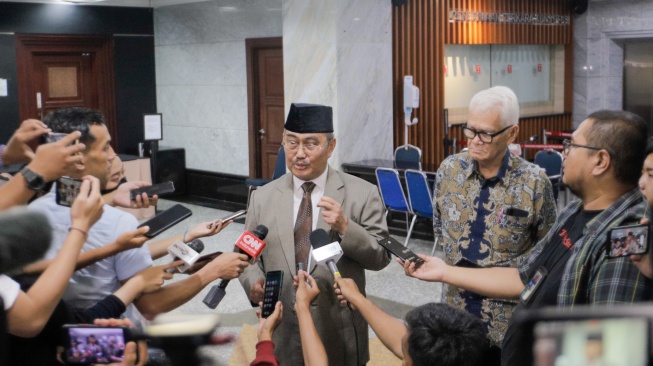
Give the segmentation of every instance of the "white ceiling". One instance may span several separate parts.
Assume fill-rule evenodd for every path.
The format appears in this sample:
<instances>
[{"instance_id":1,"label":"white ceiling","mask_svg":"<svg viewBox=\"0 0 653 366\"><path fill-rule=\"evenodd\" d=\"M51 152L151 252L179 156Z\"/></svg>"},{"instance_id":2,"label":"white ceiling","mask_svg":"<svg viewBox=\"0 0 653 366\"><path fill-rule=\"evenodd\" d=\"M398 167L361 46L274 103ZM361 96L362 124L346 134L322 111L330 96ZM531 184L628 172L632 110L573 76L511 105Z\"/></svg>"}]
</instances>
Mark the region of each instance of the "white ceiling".
<instances>
[{"instance_id":1,"label":"white ceiling","mask_svg":"<svg viewBox=\"0 0 653 366\"><path fill-rule=\"evenodd\" d=\"M153 7L153 8L171 5L199 2L208 1L206 0L107 0L99 2L87 4L82 5L84 6L95 5L104 6L117 6L140 7ZM0 2L32 3L61 4L73 5L60 0L0 0ZM77 6L83 6L81 5L74 5Z\"/></svg>"}]
</instances>

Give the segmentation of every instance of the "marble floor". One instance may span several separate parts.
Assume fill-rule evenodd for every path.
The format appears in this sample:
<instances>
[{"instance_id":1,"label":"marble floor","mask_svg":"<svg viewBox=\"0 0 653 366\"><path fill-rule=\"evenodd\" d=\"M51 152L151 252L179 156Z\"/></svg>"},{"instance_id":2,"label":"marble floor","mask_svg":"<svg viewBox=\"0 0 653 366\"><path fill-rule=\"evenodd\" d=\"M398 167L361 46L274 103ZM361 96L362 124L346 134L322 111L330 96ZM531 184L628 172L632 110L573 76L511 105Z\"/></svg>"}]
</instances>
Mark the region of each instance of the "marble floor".
<instances>
[{"instance_id":1,"label":"marble floor","mask_svg":"<svg viewBox=\"0 0 653 366\"><path fill-rule=\"evenodd\" d=\"M393 261L384 269L378 272L370 271L366 272L368 297L388 313L398 318L402 318L410 310L416 306L429 302L440 301L441 285L419 281L405 276L401 266ZM206 288L192 300L172 312L193 314L219 312L221 319L217 334L238 336L243 324L257 325L255 310L250 304L242 287L238 281L231 281L227 289L227 294L215 311L210 309L201 301L212 286ZM183 203L193 211L193 215L186 220L162 234L162 238L181 233L198 223L222 217L230 212ZM236 240L245 228L242 223L234 222L217 235L203 240L206 254L217 250L231 251ZM226 345L201 347L200 352L212 360L214 365L227 365L234 349L234 342ZM412 238L408 247L416 253L430 254L434 243ZM177 203L169 200L160 200L158 210L163 210ZM165 257L158 260L156 264L168 263L170 258ZM402 242L406 238L394 237ZM370 336L375 337L371 329ZM183 278L178 275L177 280Z\"/></svg>"}]
</instances>

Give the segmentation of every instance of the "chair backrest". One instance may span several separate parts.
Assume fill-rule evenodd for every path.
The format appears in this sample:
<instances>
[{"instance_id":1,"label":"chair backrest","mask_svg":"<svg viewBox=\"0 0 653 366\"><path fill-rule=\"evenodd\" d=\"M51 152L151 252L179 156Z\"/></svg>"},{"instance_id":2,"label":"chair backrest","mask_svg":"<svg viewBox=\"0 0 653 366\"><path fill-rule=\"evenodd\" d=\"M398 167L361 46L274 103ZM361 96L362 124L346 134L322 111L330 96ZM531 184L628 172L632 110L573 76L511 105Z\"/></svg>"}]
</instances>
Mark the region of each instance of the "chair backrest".
<instances>
[{"instance_id":1,"label":"chair backrest","mask_svg":"<svg viewBox=\"0 0 653 366\"><path fill-rule=\"evenodd\" d=\"M286 162L285 151L283 147L284 146L281 146L278 152L278 153L273 174L272 180L274 180L282 176L286 173Z\"/></svg>"},{"instance_id":2,"label":"chair backrest","mask_svg":"<svg viewBox=\"0 0 653 366\"><path fill-rule=\"evenodd\" d=\"M550 149L546 149L537 152L534 158L534 163L538 165L544 169L548 177L555 176L560 176L562 169L563 156L557 151Z\"/></svg>"},{"instance_id":3,"label":"chair backrest","mask_svg":"<svg viewBox=\"0 0 653 366\"><path fill-rule=\"evenodd\" d=\"M405 177L408 194L409 202L413 213L423 217L432 218L433 214L432 195L429 186L426 174L424 172L410 169L405 171Z\"/></svg>"},{"instance_id":4,"label":"chair backrest","mask_svg":"<svg viewBox=\"0 0 653 366\"><path fill-rule=\"evenodd\" d=\"M404 212L410 212L410 206L409 206L401 184L397 170L389 168L376 168L376 176L378 185L384 205L387 209Z\"/></svg>"},{"instance_id":5,"label":"chair backrest","mask_svg":"<svg viewBox=\"0 0 653 366\"><path fill-rule=\"evenodd\" d=\"M421 170L421 149L413 145L403 145L396 148L394 155L395 167L401 169L414 169Z\"/></svg>"}]
</instances>

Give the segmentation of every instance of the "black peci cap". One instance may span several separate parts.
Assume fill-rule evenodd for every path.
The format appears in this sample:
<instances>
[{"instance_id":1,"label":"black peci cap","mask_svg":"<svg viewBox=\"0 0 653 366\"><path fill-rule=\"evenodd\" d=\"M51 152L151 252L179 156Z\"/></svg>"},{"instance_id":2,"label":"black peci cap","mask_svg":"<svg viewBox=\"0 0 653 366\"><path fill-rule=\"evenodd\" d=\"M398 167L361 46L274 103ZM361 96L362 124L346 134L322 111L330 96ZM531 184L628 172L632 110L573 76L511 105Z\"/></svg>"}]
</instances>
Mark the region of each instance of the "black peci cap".
<instances>
[{"instance_id":1,"label":"black peci cap","mask_svg":"<svg viewBox=\"0 0 653 366\"><path fill-rule=\"evenodd\" d=\"M284 128L289 131L299 133L333 133L333 126L332 107L314 104L292 103Z\"/></svg>"}]
</instances>

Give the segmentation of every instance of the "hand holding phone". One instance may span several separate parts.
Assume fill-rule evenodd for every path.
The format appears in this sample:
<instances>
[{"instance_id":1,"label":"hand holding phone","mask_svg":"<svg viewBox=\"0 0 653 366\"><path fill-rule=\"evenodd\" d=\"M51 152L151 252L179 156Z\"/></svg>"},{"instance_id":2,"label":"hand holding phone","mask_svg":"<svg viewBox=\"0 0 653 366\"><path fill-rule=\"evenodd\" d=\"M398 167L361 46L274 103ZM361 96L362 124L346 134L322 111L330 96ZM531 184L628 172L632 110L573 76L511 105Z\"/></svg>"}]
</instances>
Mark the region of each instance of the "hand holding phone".
<instances>
[{"instance_id":1,"label":"hand holding phone","mask_svg":"<svg viewBox=\"0 0 653 366\"><path fill-rule=\"evenodd\" d=\"M270 316L274 311L275 305L278 301L281 294L282 287L283 283L283 271L270 271L266 273L264 292L263 302L261 310L261 317L266 318Z\"/></svg>"},{"instance_id":2,"label":"hand holding phone","mask_svg":"<svg viewBox=\"0 0 653 366\"><path fill-rule=\"evenodd\" d=\"M158 214L147 221L142 223L137 227L149 226L149 231L143 235L149 238L152 238L158 235L164 231L177 224L192 215L192 211L180 204L176 204L170 208Z\"/></svg>"},{"instance_id":3,"label":"hand holding phone","mask_svg":"<svg viewBox=\"0 0 653 366\"><path fill-rule=\"evenodd\" d=\"M207 225L207 228L210 229L214 226L218 224L219 220L222 220L223 223L228 221L232 221L241 216L246 215L247 211L248 210L241 210L236 212L235 212L224 217L218 220L211 222Z\"/></svg>"},{"instance_id":4,"label":"hand holding phone","mask_svg":"<svg viewBox=\"0 0 653 366\"><path fill-rule=\"evenodd\" d=\"M606 251L609 258L616 258L625 256L629 256L633 254L643 254L647 252L649 247L651 228L651 224L644 224L640 225L634 225L617 227L610 230L608 236L608 240L606 244Z\"/></svg>"},{"instance_id":5,"label":"hand holding phone","mask_svg":"<svg viewBox=\"0 0 653 366\"><path fill-rule=\"evenodd\" d=\"M160 196L169 193L173 193L175 190L174 185L172 181L167 181L169 182L165 182L143 187L130 190L130 200L135 201L137 196L139 196L144 192L149 198L155 195Z\"/></svg>"},{"instance_id":6,"label":"hand holding phone","mask_svg":"<svg viewBox=\"0 0 653 366\"><path fill-rule=\"evenodd\" d=\"M65 344L63 358L67 364L76 365L107 364L123 361L124 356L124 345L133 340L134 337L129 327L125 326L107 327L92 325L76 325L68 324L63 326L63 337Z\"/></svg>"},{"instance_id":7,"label":"hand holding phone","mask_svg":"<svg viewBox=\"0 0 653 366\"><path fill-rule=\"evenodd\" d=\"M389 251L403 262L408 260L415 264L416 268L423 264L424 260L417 255L395 239L391 237L387 237L379 240L378 243Z\"/></svg>"},{"instance_id":8,"label":"hand holding phone","mask_svg":"<svg viewBox=\"0 0 653 366\"><path fill-rule=\"evenodd\" d=\"M82 181L83 180L74 178L63 176L56 181L56 203L62 206L71 207L75 199L79 194Z\"/></svg>"}]
</instances>

